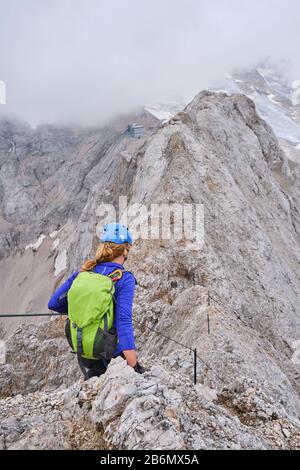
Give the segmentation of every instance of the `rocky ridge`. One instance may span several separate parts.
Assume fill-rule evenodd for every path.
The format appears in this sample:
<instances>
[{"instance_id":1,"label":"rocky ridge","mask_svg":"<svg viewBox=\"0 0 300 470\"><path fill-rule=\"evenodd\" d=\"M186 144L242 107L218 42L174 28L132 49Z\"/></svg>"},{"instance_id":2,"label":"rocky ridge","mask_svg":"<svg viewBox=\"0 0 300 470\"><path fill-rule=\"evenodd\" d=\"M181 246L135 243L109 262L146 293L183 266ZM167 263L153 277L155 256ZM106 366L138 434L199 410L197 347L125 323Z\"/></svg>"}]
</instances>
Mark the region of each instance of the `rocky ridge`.
<instances>
[{"instance_id":1,"label":"rocky ridge","mask_svg":"<svg viewBox=\"0 0 300 470\"><path fill-rule=\"evenodd\" d=\"M291 168L270 126L259 117L252 101L246 96L201 92L184 110L142 141L131 141L124 137L114 146L105 151L89 176L89 196L78 208L76 221L68 216L62 229L68 233L64 246L68 263L63 272L55 277L55 257L61 249L61 235L55 235L60 241L49 260L49 273L57 284L63 275L72 272L92 252L96 242L97 209L101 203L117 202L120 195L127 196L129 204L143 204L148 208L154 203L202 204L204 208L204 245L196 250L187 238L138 240L128 259L128 268L134 272L139 282L134 309L137 345L148 372L143 377L136 375L120 360L113 362L104 377L81 383L73 356L69 354L60 323L55 320L40 326L20 327L9 340L7 365L1 367L3 447L84 448L90 439L80 441L82 432L94 437L90 446L97 448L299 448L299 365L293 361L293 345L300 333L299 298L299 194L298 166ZM188 352L156 331L199 351L198 386L192 384L192 359ZM51 403L55 404L61 419L52 423ZM18 400L25 410L25 415L14 415L13 408L19 409ZM48 396L50 404L43 415L39 412ZM37 259L48 238L34 254ZM41 427L32 424L37 416ZM37 432L46 439L37 439ZM49 296L49 284L44 294ZM70 407L77 411L70 415Z\"/></svg>"}]
</instances>

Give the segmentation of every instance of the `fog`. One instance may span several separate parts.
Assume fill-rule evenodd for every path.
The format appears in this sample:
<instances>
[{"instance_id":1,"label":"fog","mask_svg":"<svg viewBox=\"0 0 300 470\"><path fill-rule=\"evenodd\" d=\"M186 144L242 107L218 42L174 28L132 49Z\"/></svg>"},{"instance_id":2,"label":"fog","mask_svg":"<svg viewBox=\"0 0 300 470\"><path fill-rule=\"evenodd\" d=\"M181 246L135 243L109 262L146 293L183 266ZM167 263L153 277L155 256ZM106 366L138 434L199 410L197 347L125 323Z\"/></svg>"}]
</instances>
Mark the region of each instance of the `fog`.
<instances>
[{"instance_id":1,"label":"fog","mask_svg":"<svg viewBox=\"0 0 300 470\"><path fill-rule=\"evenodd\" d=\"M98 125L107 121L119 113L127 112L138 106L168 100L178 95L188 100L233 68L252 66L268 57L289 62L292 77L300 77L300 2L296 0L175 0L146 0L140 1L108 0L0 0L0 79L6 84L6 105L0 105L0 113L18 116L34 125L46 122L65 124Z\"/></svg>"}]
</instances>

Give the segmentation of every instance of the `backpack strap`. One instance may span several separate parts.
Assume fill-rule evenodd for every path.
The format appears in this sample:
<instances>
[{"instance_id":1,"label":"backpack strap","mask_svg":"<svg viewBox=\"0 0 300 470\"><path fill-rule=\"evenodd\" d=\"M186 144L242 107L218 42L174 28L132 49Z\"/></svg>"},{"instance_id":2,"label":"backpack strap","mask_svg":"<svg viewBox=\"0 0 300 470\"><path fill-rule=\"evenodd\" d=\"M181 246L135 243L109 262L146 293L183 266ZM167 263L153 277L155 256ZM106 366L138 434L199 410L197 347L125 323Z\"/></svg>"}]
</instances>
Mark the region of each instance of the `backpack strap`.
<instances>
[{"instance_id":1,"label":"backpack strap","mask_svg":"<svg viewBox=\"0 0 300 470\"><path fill-rule=\"evenodd\" d=\"M83 364L82 357L83 352L82 339L82 329L77 327L77 356L79 365L83 373L84 377L85 381L86 380L89 378L86 370Z\"/></svg>"}]
</instances>

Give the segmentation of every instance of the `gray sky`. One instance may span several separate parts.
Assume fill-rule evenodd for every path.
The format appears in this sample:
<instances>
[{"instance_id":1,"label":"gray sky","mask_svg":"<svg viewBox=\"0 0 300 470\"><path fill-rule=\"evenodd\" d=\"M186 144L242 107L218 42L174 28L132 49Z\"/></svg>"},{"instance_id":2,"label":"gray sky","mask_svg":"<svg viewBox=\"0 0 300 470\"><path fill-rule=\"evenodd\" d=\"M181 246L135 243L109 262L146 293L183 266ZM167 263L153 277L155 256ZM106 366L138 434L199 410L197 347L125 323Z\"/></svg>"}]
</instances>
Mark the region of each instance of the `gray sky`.
<instances>
[{"instance_id":1,"label":"gray sky","mask_svg":"<svg viewBox=\"0 0 300 470\"><path fill-rule=\"evenodd\" d=\"M300 77L300 0L128 0L0 0L0 80L6 81L7 105L0 105L0 113L12 113L33 123L50 122L54 123L100 124L121 112L125 112L140 104L147 104L166 99L177 93L188 99L220 77L224 73L234 67L250 66L267 56L290 60L294 78Z\"/></svg>"}]
</instances>

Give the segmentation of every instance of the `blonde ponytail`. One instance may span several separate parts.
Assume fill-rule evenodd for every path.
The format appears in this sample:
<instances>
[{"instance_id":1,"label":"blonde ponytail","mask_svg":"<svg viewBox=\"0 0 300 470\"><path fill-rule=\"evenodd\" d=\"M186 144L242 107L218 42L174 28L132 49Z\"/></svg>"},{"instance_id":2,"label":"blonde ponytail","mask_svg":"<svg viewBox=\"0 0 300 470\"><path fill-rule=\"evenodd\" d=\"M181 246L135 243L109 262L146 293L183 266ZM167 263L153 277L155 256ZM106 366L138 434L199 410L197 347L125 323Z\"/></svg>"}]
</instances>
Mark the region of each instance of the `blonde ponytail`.
<instances>
[{"instance_id":1,"label":"blonde ponytail","mask_svg":"<svg viewBox=\"0 0 300 470\"><path fill-rule=\"evenodd\" d=\"M120 244L116 244L111 242L100 243L98 248L94 259L87 260L81 267L81 271L89 271L93 269L96 265L102 262L110 262L124 254L126 257L128 253L130 248L129 243Z\"/></svg>"}]
</instances>

